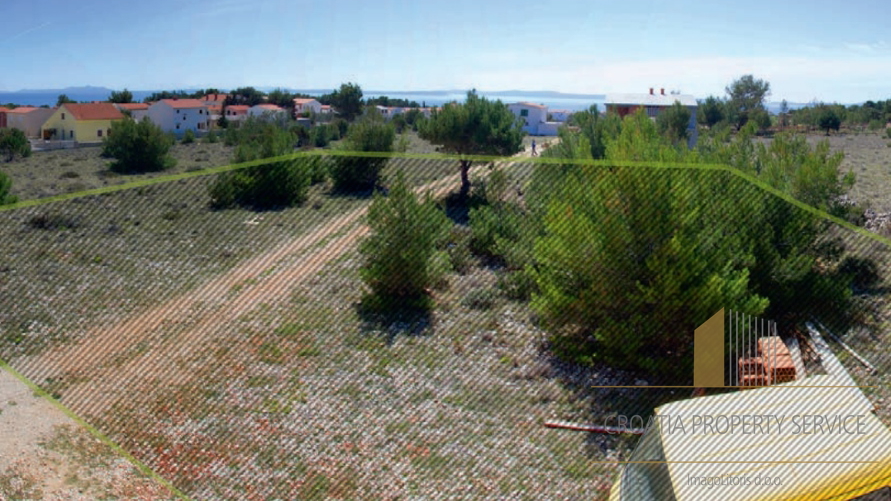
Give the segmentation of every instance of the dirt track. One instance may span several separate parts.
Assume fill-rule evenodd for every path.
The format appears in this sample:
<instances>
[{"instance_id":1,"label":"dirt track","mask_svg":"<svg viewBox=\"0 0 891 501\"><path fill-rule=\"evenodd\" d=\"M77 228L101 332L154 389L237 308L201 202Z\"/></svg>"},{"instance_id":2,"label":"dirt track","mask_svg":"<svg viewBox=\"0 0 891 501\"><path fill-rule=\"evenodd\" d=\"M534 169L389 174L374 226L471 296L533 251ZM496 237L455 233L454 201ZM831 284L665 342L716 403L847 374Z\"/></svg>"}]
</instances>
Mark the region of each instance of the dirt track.
<instances>
[{"instance_id":1,"label":"dirt track","mask_svg":"<svg viewBox=\"0 0 891 501\"><path fill-rule=\"evenodd\" d=\"M162 390L174 384L184 384L193 376L187 361L202 349L219 331L262 303L273 304L285 298L293 285L317 273L327 262L336 258L352 247L368 230L361 222L367 208L363 207L340 216L303 236L249 260L195 290L146 310L116 325L94 328L78 344L60 347L32 359L19 361L18 368L33 381L40 383L50 380L60 385L63 403L81 416L98 416L136 391L142 392L156 388ZM442 197L456 186L459 178L457 174L418 188L418 192L431 191L435 197ZM529 155L525 151L517 156Z\"/></svg>"}]
</instances>

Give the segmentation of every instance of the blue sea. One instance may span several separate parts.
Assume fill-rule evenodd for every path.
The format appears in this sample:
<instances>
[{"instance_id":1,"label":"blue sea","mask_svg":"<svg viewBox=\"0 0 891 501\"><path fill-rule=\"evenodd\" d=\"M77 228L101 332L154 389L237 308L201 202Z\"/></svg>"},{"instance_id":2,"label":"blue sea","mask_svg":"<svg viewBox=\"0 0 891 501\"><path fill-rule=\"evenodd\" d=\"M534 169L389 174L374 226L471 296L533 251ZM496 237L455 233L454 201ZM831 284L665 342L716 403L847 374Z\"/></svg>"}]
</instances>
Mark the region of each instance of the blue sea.
<instances>
[{"instance_id":1,"label":"blue sea","mask_svg":"<svg viewBox=\"0 0 891 501\"><path fill-rule=\"evenodd\" d=\"M493 93L479 92L479 94L491 99L498 99L506 103L524 101L547 105L551 109L565 109L575 111L587 109L593 104L597 104L603 110L604 95L588 95L545 93L509 93L501 92ZM77 91L73 90L22 92L0 92L0 104L13 103L19 105L46 106L54 106L60 94L64 93L73 101L103 101L109 98L110 90L97 90ZM393 98L399 98L416 101L427 106L438 106L453 101L464 101L467 92L448 91L432 92L403 92L365 91L364 97L369 98L384 95ZM131 91L135 101L141 102L155 91ZM298 89L297 92L303 92L312 95L322 95L320 91L302 91Z\"/></svg>"},{"instance_id":2,"label":"blue sea","mask_svg":"<svg viewBox=\"0 0 891 501\"><path fill-rule=\"evenodd\" d=\"M490 92L478 91L480 95L493 100L500 100L505 103L520 102L529 102L546 105L551 109L560 109L574 111L586 110L592 105L597 105L599 110L604 111L605 94L565 94L553 92L509 91ZM20 105L40 106L45 105L52 106L56 104L59 94L64 93L71 99L78 101L102 101L107 99L111 91L107 89L96 88L83 90L69 89L46 91L0 92L0 104L13 103ZM415 92L393 91L364 91L364 97L368 98L382 96L412 100L427 106L438 106L453 101L464 101L467 92L453 91L431 91ZM145 91L131 91L135 101L141 102L155 91L147 90ZM770 113L779 113L780 103L771 102L766 105ZM314 95L320 95L325 92L317 90L303 90L297 89L293 91ZM804 103L789 103L790 110L809 106Z\"/></svg>"}]
</instances>

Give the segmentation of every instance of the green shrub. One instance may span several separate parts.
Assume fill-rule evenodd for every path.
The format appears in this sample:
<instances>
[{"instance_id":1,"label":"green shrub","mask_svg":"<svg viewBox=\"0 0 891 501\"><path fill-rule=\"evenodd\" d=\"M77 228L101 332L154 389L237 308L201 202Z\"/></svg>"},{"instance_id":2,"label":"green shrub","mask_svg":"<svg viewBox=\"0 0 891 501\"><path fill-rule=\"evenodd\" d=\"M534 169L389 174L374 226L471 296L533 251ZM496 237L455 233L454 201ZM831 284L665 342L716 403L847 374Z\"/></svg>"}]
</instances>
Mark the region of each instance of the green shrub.
<instances>
[{"instance_id":1,"label":"green shrub","mask_svg":"<svg viewBox=\"0 0 891 501\"><path fill-rule=\"evenodd\" d=\"M378 180L380 173L387 163L387 158L352 156L339 156L331 158L330 173L336 191L356 191L370 189L374 187ZM372 118L364 118L351 125L341 149L352 153L371 152L392 152L395 139L395 131L392 125Z\"/></svg>"},{"instance_id":2,"label":"green shrub","mask_svg":"<svg viewBox=\"0 0 891 501\"><path fill-rule=\"evenodd\" d=\"M310 131L308 137L309 142L312 146L321 148L328 146L332 139L331 134L331 127L326 124L313 127Z\"/></svg>"},{"instance_id":3,"label":"green shrub","mask_svg":"<svg viewBox=\"0 0 891 501\"><path fill-rule=\"evenodd\" d=\"M112 171L120 173L138 173L164 170L175 165L175 161L169 154L170 148L176 140L162 131L160 127L154 124L146 118L137 123L131 119L127 118L113 123L109 135L104 138L103 143L102 156L116 159L110 166Z\"/></svg>"},{"instance_id":4,"label":"green shrub","mask_svg":"<svg viewBox=\"0 0 891 501\"><path fill-rule=\"evenodd\" d=\"M16 203L17 197L11 194L12 181L9 176L2 172L0 172L0 205Z\"/></svg>"},{"instance_id":5,"label":"green shrub","mask_svg":"<svg viewBox=\"0 0 891 501\"><path fill-rule=\"evenodd\" d=\"M311 178L312 158L298 158L253 166L219 175L209 189L212 207L219 209L228 208L238 205L260 209L298 205L306 200Z\"/></svg>"},{"instance_id":6,"label":"green shrub","mask_svg":"<svg viewBox=\"0 0 891 501\"><path fill-rule=\"evenodd\" d=\"M403 174L399 171L387 198L377 193L369 209L367 219L372 233L359 245L363 260L360 275L371 290L362 303L374 310L394 310L402 308L417 308L428 309L432 306L428 290L439 282L441 258L433 259L437 252L437 247L447 236L451 222L429 196L421 202L408 186Z\"/></svg>"},{"instance_id":7,"label":"green shrub","mask_svg":"<svg viewBox=\"0 0 891 501\"><path fill-rule=\"evenodd\" d=\"M211 144L217 143L219 141L219 137L217 134L214 130L210 130L204 137L203 140L204 143Z\"/></svg>"},{"instance_id":8,"label":"green shrub","mask_svg":"<svg viewBox=\"0 0 891 501\"><path fill-rule=\"evenodd\" d=\"M889 127L885 129L886 136L887 138L891 138L891 127Z\"/></svg>"},{"instance_id":9,"label":"green shrub","mask_svg":"<svg viewBox=\"0 0 891 501\"><path fill-rule=\"evenodd\" d=\"M498 276L497 286L504 294L507 298L522 301L528 301L537 290L535 281L533 276L527 269L519 269L521 270L506 271Z\"/></svg>"},{"instance_id":10,"label":"green shrub","mask_svg":"<svg viewBox=\"0 0 891 501\"><path fill-rule=\"evenodd\" d=\"M182 144L191 144L195 142L195 133L190 129L188 129L184 134L181 141Z\"/></svg>"},{"instance_id":11,"label":"green shrub","mask_svg":"<svg viewBox=\"0 0 891 501\"><path fill-rule=\"evenodd\" d=\"M0 130L0 154L5 155L7 163L12 161L16 155L23 157L28 157L31 153L31 147L29 142L23 131L15 128L4 128Z\"/></svg>"},{"instance_id":12,"label":"green shrub","mask_svg":"<svg viewBox=\"0 0 891 501\"><path fill-rule=\"evenodd\" d=\"M473 262L473 257L469 245L471 236L471 232L468 228L456 225L451 229L446 249L450 260L451 268L455 271L461 274L465 274L472 268Z\"/></svg>"},{"instance_id":13,"label":"green shrub","mask_svg":"<svg viewBox=\"0 0 891 501\"><path fill-rule=\"evenodd\" d=\"M482 289L475 289L469 292L462 300L462 305L475 310L489 310L494 306L497 300L497 291L491 288L484 288Z\"/></svg>"},{"instance_id":14,"label":"green shrub","mask_svg":"<svg viewBox=\"0 0 891 501\"><path fill-rule=\"evenodd\" d=\"M884 124L879 120L875 119L869 121L867 128L870 131L877 131L883 128Z\"/></svg>"}]
</instances>

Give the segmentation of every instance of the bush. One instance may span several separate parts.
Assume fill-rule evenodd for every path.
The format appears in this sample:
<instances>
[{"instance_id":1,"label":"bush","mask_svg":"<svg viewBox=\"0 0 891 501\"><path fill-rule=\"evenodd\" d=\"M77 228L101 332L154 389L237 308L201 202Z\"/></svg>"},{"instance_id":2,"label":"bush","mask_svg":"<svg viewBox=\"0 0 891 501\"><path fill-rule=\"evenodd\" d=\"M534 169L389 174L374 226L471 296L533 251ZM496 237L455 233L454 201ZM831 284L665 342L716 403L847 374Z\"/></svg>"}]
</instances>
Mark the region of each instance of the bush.
<instances>
[{"instance_id":1,"label":"bush","mask_svg":"<svg viewBox=\"0 0 891 501\"><path fill-rule=\"evenodd\" d=\"M465 274L472 268L473 262L473 257L469 247L471 233L468 228L456 225L452 228L450 232L446 250L448 254L451 267L453 270L461 274Z\"/></svg>"},{"instance_id":2,"label":"bush","mask_svg":"<svg viewBox=\"0 0 891 501\"><path fill-rule=\"evenodd\" d=\"M56 213L40 213L28 219L28 225L35 229L51 230L64 229L75 229L81 226L80 221L76 218Z\"/></svg>"},{"instance_id":3,"label":"bush","mask_svg":"<svg viewBox=\"0 0 891 501\"><path fill-rule=\"evenodd\" d=\"M31 153L31 147L29 142L23 131L15 128L4 128L0 130L0 154L5 155L7 163L12 161L17 154L23 157L28 157Z\"/></svg>"},{"instance_id":4,"label":"bush","mask_svg":"<svg viewBox=\"0 0 891 501\"><path fill-rule=\"evenodd\" d=\"M363 262L360 272L363 280L370 288L370 294L365 297L364 304L373 310L390 311L406 307L428 309L432 306L428 290L440 281L439 261L433 259L438 245L446 238L450 223L441 209L435 205L429 195L422 201L409 189L402 172L398 172L388 197L376 194L369 210L367 220L372 232L360 245Z\"/></svg>"},{"instance_id":5,"label":"bush","mask_svg":"<svg viewBox=\"0 0 891 501\"><path fill-rule=\"evenodd\" d=\"M396 132L402 134L407 125L406 121L402 114L394 116L391 122L395 128Z\"/></svg>"},{"instance_id":6,"label":"bush","mask_svg":"<svg viewBox=\"0 0 891 501\"><path fill-rule=\"evenodd\" d=\"M341 191L357 191L371 189L376 185L381 171L387 163L387 158L352 156L338 156L331 159L330 174L336 190ZM391 124L369 118L365 118L354 123L349 129L342 149L351 153L372 152L392 152L395 139L395 130Z\"/></svg>"},{"instance_id":7,"label":"bush","mask_svg":"<svg viewBox=\"0 0 891 501\"><path fill-rule=\"evenodd\" d=\"M217 143L219 141L219 137L215 131L214 130L210 130L207 135L204 136L203 141L204 143L211 144Z\"/></svg>"},{"instance_id":8,"label":"bush","mask_svg":"<svg viewBox=\"0 0 891 501\"><path fill-rule=\"evenodd\" d=\"M867 128L869 131L873 131L874 132L879 130L883 128L884 124L879 120L875 119L869 121Z\"/></svg>"},{"instance_id":9,"label":"bush","mask_svg":"<svg viewBox=\"0 0 891 501\"><path fill-rule=\"evenodd\" d=\"M885 129L886 137L889 137L887 138L891 139L891 127Z\"/></svg>"},{"instance_id":10,"label":"bush","mask_svg":"<svg viewBox=\"0 0 891 501\"><path fill-rule=\"evenodd\" d=\"M15 203L17 201L17 197L11 194L12 182L8 175L0 171L0 205Z\"/></svg>"},{"instance_id":11,"label":"bush","mask_svg":"<svg viewBox=\"0 0 891 501\"><path fill-rule=\"evenodd\" d=\"M322 148L328 146L332 139L332 127L327 124L323 125L319 125L311 129L308 135L309 142L312 146Z\"/></svg>"},{"instance_id":12,"label":"bush","mask_svg":"<svg viewBox=\"0 0 891 501\"><path fill-rule=\"evenodd\" d=\"M195 133L190 129L188 129L184 134L181 141L182 144L191 144L195 142Z\"/></svg>"},{"instance_id":13,"label":"bush","mask_svg":"<svg viewBox=\"0 0 891 501\"><path fill-rule=\"evenodd\" d=\"M261 209L298 205L306 200L309 186L311 181L314 158L298 158L258 165L219 175L216 180L210 187L211 206L218 209L228 208L239 205Z\"/></svg>"},{"instance_id":14,"label":"bush","mask_svg":"<svg viewBox=\"0 0 891 501\"><path fill-rule=\"evenodd\" d=\"M520 270L508 271L499 275L497 285L507 298L522 301L528 301L537 290L535 281L533 276L528 270L522 269Z\"/></svg>"},{"instance_id":15,"label":"bush","mask_svg":"<svg viewBox=\"0 0 891 501\"><path fill-rule=\"evenodd\" d=\"M471 309L478 310L489 310L494 306L497 300L497 291L491 288L487 288L483 289L475 289L469 292L461 301L462 305Z\"/></svg>"},{"instance_id":16,"label":"bush","mask_svg":"<svg viewBox=\"0 0 891 501\"><path fill-rule=\"evenodd\" d=\"M175 165L175 161L169 154L170 147L174 144L175 140L146 118L139 122L128 118L112 123L110 134L104 138L103 143L102 156L109 157L117 160L110 165L112 171L120 173L139 173L165 170Z\"/></svg>"}]
</instances>

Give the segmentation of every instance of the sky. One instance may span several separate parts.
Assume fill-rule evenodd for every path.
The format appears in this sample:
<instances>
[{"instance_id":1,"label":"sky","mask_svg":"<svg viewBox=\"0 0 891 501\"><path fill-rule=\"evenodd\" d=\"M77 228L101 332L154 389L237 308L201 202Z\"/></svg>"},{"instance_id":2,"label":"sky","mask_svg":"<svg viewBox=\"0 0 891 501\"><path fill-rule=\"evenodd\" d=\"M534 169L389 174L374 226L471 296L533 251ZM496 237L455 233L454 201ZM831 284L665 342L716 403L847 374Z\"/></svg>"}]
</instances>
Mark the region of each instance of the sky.
<instances>
[{"instance_id":1,"label":"sky","mask_svg":"<svg viewBox=\"0 0 891 501\"><path fill-rule=\"evenodd\" d=\"M141 90L214 87L228 89L246 85L303 89L331 89L351 80L366 90L412 91L427 90L548 90L571 93L647 92L651 86L698 96L723 95L726 84L747 73L771 83L771 101L850 103L891 98L891 34L887 31L891 2L800 0L695 1L626 0L620 1L565 0L555 3L520 0L339 0L335 2L296 0L154 0L150 2L123 2L116 0L0 0L0 14L4 27L0 35L0 91L61 88L86 85Z\"/></svg>"}]
</instances>

